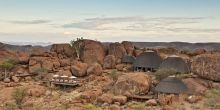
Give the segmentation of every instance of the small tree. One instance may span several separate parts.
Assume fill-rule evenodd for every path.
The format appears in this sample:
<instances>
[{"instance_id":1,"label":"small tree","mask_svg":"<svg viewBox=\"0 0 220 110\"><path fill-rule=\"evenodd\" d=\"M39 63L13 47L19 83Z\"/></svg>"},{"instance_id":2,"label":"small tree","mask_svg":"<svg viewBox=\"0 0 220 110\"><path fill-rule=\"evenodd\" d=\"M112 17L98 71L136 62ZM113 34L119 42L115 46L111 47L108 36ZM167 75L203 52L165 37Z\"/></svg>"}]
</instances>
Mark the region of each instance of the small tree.
<instances>
[{"instance_id":1,"label":"small tree","mask_svg":"<svg viewBox=\"0 0 220 110\"><path fill-rule=\"evenodd\" d=\"M80 57L80 50L82 49L82 45L83 46L81 41L83 40L83 37L79 38L75 39L77 40L71 40L70 42L72 49L73 47L76 52L77 56L78 60Z\"/></svg>"},{"instance_id":2,"label":"small tree","mask_svg":"<svg viewBox=\"0 0 220 110\"><path fill-rule=\"evenodd\" d=\"M4 78L8 77L7 76L7 71L13 69L16 64L16 61L11 59L9 59L7 60L0 65L1 68L5 70Z\"/></svg>"},{"instance_id":3,"label":"small tree","mask_svg":"<svg viewBox=\"0 0 220 110\"><path fill-rule=\"evenodd\" d=\"M13 92L12 91L12 96L19 108L21 108L22 103L23 105L24 99L27 95L27 89L25 88L19 87L21 88L15 88Z\"/></svg>"}]
</instances>

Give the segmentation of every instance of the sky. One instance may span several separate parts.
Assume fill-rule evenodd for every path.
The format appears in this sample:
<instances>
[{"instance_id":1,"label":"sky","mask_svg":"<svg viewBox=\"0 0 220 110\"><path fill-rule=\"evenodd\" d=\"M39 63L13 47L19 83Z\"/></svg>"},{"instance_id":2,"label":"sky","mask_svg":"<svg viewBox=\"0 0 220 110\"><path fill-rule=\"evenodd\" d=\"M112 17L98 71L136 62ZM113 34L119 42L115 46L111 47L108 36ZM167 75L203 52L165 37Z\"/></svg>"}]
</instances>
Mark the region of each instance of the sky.
<instances>
[{"instance_id":1,"label":"sky","mask_svg":"<svg viewBox=\"0 0 220 110\"><path fill-rule=\"evenodd\" d=\"M135 41L148 42L170 42L174 41L189 42L220 42L220 0L0 0L0 41L9 42L49 42L58 43L69 42L79 37L107 42Z\"/></svg>"}]
</instances>

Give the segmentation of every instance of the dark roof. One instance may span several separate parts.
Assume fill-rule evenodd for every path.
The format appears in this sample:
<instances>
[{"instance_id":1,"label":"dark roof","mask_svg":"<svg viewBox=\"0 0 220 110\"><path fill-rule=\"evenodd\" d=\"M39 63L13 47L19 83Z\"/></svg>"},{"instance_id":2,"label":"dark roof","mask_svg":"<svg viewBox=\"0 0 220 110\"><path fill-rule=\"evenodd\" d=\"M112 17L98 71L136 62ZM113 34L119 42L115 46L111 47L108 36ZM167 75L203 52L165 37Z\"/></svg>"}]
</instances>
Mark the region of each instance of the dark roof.
<instances>
[{"instance_id":1,"label":"dark roof","mask_svg":"<svg viewBox=\"0 0 220 110\"><path fill-rule=\"evenodd\" d=\"M181 93L186 92L188 88L187 87L181 80L174 77L168 77L164 79L155 87L154 91L155 90L157 92L166 93L177 94Z\"/></svg>"},{"instance_id":2,"label":"dark roof","mask_svg":"<svg viewBox=\"0 0 220 110\"><path fill-rule=\"evenodd\" d=\"M122 63L126 63L133 64L135 60L135 57L134 56L126 55L122 57Z\"/></svg>"},{"instance_id":3,"label":"dark roof","mask_svg":"<svg viewBox=\"0 0 220 110\"><path fill-rule=\"evenodd\" d=\"M175 55L171 56L165 59L160 66L160 68L173 69L177 71L177 72L184 73L189 73L190 71L190 67L188 67L188 66L181 57L177 56L173 56Z\"/></svg>"},{"instance_id":4,"label":"dark roof","mask_svg":"<svg viewBox=\"0 0 220 110\"><path fill-rule=\"evenodd\" d=\"M147 51L145 52L144 52L138 56L137 57L134 63L134 67L140 67L155 68L159 68L160 63L161 65L162 59L156 52L152 51Z\"/></svg>"}]
</instances>

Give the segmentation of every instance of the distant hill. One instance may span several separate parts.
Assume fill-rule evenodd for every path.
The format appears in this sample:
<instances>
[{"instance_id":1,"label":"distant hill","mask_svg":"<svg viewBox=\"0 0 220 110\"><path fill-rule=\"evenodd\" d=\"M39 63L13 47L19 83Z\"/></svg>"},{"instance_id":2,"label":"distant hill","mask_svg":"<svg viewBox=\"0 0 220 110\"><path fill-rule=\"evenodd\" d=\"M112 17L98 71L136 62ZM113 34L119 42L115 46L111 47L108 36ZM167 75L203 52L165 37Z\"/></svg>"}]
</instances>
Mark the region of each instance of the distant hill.
<instances>
[{"instance_id":1,"label":"distant hill","mask_svg":"<svg viewBox=\"0 0 220 110\"><path fill-rule=\"evenodd\" d=\"M179 42L133 42L135 46L142 48L146 47L147 48L151 48L166 47L171 47L183 50L191 50L191 51L196 49L200 49L202 48L208 50L220 50L220 43L195 43Z\"/></svg>"},{"instance_id":2,"label":"distant hill","mask_svg":"<svg viewBox=\"0 0 220 110\"><path fill-rule=\"evenodd\" d=\"M38 48L42 49L46 51L49 51L51 47L51 45L47 46L39 46L25 45L14 45L2 43L0 41L0 49L4 49L16 51L29 52L27 53L31 52L32 49Z\"/></svg>"},{"instance_id":3,"label":"distant hill","mask_svg":"<svg viewBox=\"0 0 220 110\"><path fill-rule=\"evenodd\" d=\"M143 48L166 48L170 47L175 48L182 50L189 50L191 51L196 49L200 49L202 48L208 50L216 50L220 51L220 43L196 43L178 42L133 42L136 47ZM1 43L0 41L0 49L7 49L16 51L29 52L33 49L36 48L40 48L46 50L44 51L49 51L52 43L27 43L31 45L22 45L26 43L9 43L11 44ZM111 42L103 42L104 45L107 45Z\"/></svg>"}]
</instances>

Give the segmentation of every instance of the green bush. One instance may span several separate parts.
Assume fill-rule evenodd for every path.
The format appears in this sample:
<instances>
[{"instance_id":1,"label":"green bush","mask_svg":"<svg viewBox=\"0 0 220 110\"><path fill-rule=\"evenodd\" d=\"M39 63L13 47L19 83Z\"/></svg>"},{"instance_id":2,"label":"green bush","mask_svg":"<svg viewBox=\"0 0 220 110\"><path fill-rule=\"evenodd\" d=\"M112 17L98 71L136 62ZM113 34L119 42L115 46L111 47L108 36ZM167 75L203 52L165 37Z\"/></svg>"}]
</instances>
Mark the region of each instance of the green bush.
<instances>
[{"instance_id":1,"label":"green bush","mask_svg":"<svg viewBox=\"0 0 220 110\"><path fill-rule=\"evenodd\" d=\"M35 70L34 69L34 73L38 74L38 76L36 78L37 80L45 78L44 77L44 75L45 77L48 72L48 69L44 68L39 68Z\"/></svg>"},{"instance_id":2,"label":"green bush","mask_svg":"<svg viewBox=\"0 0 220 110\"><path fill-rule=\"evenodd\" d=\"M217 102L220 102L220 89L211 89L209 90L205 93L205 99L204 104L210 108L213 109L220 109L220 103Z\"/></svg>"},{"instance_id":3,"label":"green bush","mask_svg":"<svg viewBox=\"0 0 220 110\"><path fill-rule=\"evenodd\" d=\"M84 110L103 110L103 109L92 104L88 104L84 106Z\"/></svg>"},{"instance_id":4,"label":"green bush","mask_svg":"<svg viewBox=\"0 0 220 110\"><path fill-rule=\"evenodd\" d=\"M178 73L173 69L159 69L155 74L155 76L157 80L161 80L167 77L172 75L176 75Z\"/></svg>"},{"instance_id":5,"label":"green bush","mask_svg":"<svg viewBox=\"0 0 220 110\"><path fill-rule=\"evenodd\" d=\"M16 110L16 104L13 102L8 102L6 103L4 108L6 109L4 110Z\"/></svg>"},{"instance_id":6,"label":"green bush","mask_svg":"<svg viewBox=\"0 0 220 110\"><path fill-rule=\"evenodd\" d=\"M13 69L16 64L16 61L12 59L9 59L5 60L1 65L0 63L0 68L4 69L5 71L5 72L4 75L5 73L4 78L9 77L7 75L7 71Z\"/></svg>"},{"instance_id":7,"label":"green bush","mask_svg":"<svg viewBox=\"0 0 220 110\"><path fill-rule=\"evenodd\" d=\"M114 80L112 81L117 81L119 74L117 71L118 70L112 70L108 75L110 79Z\"/></svg>"},{"instance_id":8,"label":"green bush","mask_svg":"<svg viewBox=\"0 0 220 110\"><path fill-rule=\"evenodd\" d=\"M139 104L133 106L128 110L145 110L145 104L143 103L139 103Z\"/></svg>"},{"instance_id":9,"label":"green bush","mask_svg":"<svg viewBox=\"0 0 220 110\"><path fill-rule=\"evenodd\" d=\"M77 57L78 59L80 56L80 51L83 47L82 43L81 42L83 39L83 37L79 38L75 39L77 40L71 40L70 43L71 47L76 51Z\"/></svg>"},{"instance_id":10,"label":"green bush","mask_svg":"<svg viewBox=\"0 0 220 110\"><path fill-rule=\"evenodd\" d=\"M25 88L19 87L21 88L14 88L16 89L12 92L12 96L18 106L21 106L23 104L24 100L24 99L27 95L27 89Z\"/></svg>"},{"instance_id":11,"label":"green bush","mask_svg":"<svg viewBox=\"0 0 220 110\"><path fill-rule=\"evenodd\" d=\"M67 110L67 106L65 105L61 105L59 106L54 110Z\"/></svg>"}]
</instances>

